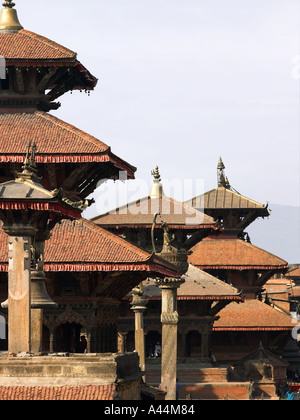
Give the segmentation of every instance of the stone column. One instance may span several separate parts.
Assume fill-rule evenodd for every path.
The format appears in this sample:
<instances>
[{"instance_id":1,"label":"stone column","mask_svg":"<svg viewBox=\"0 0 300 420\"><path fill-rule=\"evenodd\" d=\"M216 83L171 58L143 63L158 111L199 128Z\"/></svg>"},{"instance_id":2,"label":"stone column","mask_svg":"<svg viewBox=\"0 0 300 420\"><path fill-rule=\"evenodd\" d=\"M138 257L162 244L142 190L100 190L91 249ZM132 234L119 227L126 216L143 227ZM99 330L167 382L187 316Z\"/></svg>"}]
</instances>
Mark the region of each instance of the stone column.
<instances>
[{"instance_id":1,"label":"stone column","mask_svg":"<svg viewBox=\"0 0 300 420\"><path fill-rule=\"evenodd\" d=\"M176 400L176 387L177 365L177 326L178 322L177 301L177 290L184 281L183 279L170 278L167 278L156 280L156 282L162 290L162 310L161 314L162 330L162 350L161 373L161 389L166 390L167 391L166 400Z\"/></svg>"},{"instance_id":2,"label":"stone column","mask_svg":"<svg viewBox=\"0 0 300 420\"><path fill-rule=\"evenodd\" d=\"M31 352L31 255L32 237L35 233L35 229L29 227L19 226L10 227L4 226L3 229L8 236L9 251L8 252L9 263L8 270L8 352L16 354L20 352Z\"/></svg>"},{"instance_id":3,"label":"stone column","mask_svg":"<svg viewBox=\"0 0 300 420\"><path fill-rule=\"evenodd\" d=\"M142 291L142 287L133 289L132 293L133 297L131 302L132 306L131 308L135 314L135 349L139 356L140 360L140 366L142 371L145 371L145 344L144 321L144 313L147 308L146 306L148 302L144 297Z\"/></svg>"}]
</instances>

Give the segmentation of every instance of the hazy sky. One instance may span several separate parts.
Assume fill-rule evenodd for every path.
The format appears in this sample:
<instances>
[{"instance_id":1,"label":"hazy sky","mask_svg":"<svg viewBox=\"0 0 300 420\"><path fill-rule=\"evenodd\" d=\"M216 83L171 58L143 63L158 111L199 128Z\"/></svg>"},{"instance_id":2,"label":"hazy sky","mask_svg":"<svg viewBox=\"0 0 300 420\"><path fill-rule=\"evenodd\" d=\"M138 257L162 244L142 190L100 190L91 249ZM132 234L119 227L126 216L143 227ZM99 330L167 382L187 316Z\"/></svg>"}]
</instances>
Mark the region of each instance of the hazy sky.
<instances>
[{"instance_id":1,"label":"hazy sky","mask_svg":"<svg viewBox=\"0 0 300 420\"><path fill-rule=\"evenodd\" d=\"M77 52L79 60L100 80L96 89L89 97L83 93L68 94L61 98L62 107L53 114L95 136L111 146L113 152L138 168L136 176L151 183L151 170L158 164L163 178L174 179L204 179L204 191L216 187L216 167L220 154L226 166L226 173L233 187L241 193L262 203L267 202L297 206L300 198L299 179L299 77L297 80L297 63L300 64L299 33L300 14L298 0L112 0L66 1L15 0L20 21L25 28L45 36Z\"/></svg>"}]
</instances>

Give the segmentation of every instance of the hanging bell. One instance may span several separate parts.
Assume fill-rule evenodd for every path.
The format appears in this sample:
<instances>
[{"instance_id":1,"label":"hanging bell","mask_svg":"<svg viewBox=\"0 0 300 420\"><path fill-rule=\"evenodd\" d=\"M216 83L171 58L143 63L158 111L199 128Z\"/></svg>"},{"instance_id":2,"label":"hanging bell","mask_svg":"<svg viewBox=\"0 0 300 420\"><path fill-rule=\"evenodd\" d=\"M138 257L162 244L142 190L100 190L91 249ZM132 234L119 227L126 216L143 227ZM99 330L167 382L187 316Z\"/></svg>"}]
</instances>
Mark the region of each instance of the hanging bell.
<instances>
[{"instance_id":1,"label":"hanging bell","mask_svg":"<svg viewBox=\"0 0 300 420\"><path fill-rule=\"evenodd\" d=\"M31 308L38 308L42 309L47 308L54 308L58 306L50 297L46 289L45 280L45 273L42 271L31 271ZM5 309L9 308L8 307L8 299L1 303L1 307Z\"/></svg>"},{"instance_id":2,"label":"hanging bell","mask_svg":"<svg viewBox=\"0 0 300 420\"><path fill-rule=\"evenodd\" d=\"M31 308L40 308L40 309L57 307L57 305L50 297L46 289L45 280L46 279L44 271L37 271L33 270L31 273Z\"/></svg>"}]
</instances>

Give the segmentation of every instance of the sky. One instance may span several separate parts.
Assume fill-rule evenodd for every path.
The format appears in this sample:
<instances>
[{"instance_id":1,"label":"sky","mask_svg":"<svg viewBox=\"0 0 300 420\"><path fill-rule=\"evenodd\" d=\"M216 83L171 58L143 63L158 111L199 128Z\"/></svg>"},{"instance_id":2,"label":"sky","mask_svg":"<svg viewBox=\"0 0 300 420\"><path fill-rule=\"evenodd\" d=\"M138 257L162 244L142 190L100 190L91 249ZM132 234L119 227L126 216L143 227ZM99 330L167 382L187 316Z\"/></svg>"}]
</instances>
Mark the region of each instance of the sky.
<instances>
[{"instance_id":1,"label":"sky","mask_svg":"<svg viewBox=\"0 0 300 420\"><path fill-rule=\"evenodd\" d=\"M60 100L63 106L52 114L99 138L110 146L113 152L137 168L136 178L142 180L143 188L134 188L141 182L129 181L129 195L121 194L125 202L148 194L152 180L151 171L158 165L163 180L191 180L193 189L199 179L205 192L217 186L217 160L222 157L230 183L240 193L264 204L268 202L282 205L299 206L300 197L299 178L300 171L299 132L299 91L300 57L299 38L300 8L298 0L93 0L84 3L78 0L42 2L38 0L15 0L19 19L24 28L45 36L77 52L79 61L100 81L91 96L78 92L64 95ZM90 211L89 217L103 211L101 206L105 200L103 189L109 188L116 196L120 183L103 185L94 195L99 201ZM185 190L185 197L175 190L173 196L179 200L191 198Z\"/></svg>"}]
</instances>

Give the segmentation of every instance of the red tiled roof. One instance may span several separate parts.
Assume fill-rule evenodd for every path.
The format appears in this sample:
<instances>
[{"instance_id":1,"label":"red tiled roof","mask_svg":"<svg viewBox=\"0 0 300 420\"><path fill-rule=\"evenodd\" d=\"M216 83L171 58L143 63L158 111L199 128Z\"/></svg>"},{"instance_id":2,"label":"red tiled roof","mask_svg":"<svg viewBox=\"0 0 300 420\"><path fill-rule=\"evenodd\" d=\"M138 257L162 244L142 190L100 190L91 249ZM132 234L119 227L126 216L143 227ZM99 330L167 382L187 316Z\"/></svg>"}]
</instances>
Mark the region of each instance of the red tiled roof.
<instances>
[{"instance_id":1,"label":"red tiled roof","mask_svg":"<svg viewBox=\"0 0 300 420\"><path fill-rule=\"evenodd\" d=\"M34 113L22 113L0 114L0 155L17 155L24 156L24 152L27 148L29 140L37 142L38 152L36 159L37 163L47 155L90 154L101 154L109 150L109 146L94 137L59 119L45 112L38 111Z\"/></svg>"},{"instance_id":2,"label":"red tiled roof","mask_svg":"<svg viewBox=\"0 0 300 420\"><path fill-rule=\"evenodd\" d=\"M0 162L23 162L25 157L24 153L27 149L29 141L36 142L38 148L36 158L36 163L75 162L112 162L121 169L126 169L131 178L136 169L116 156L111 152L110 147L101 141L70 124L59 119L50 114L41 111L37 111L33 113L22 113L0 114Z\"/></svg>"},{"instance_id":3,"label":"red tiled roof","mask_svg":"<svg viewBox=\"0 0 300 420\"><path fill-rule=\"evenodd\" d=\"M23 29L15 33L0 33L0 55L7 60L40 60L38 61L47 60L76 60L76 53L42 36L27 30Z\"/></svg>"},{"instance_id":4,"label":"red tiled roof","mask_svg":"<svg viewBox=\"0 0 300 420\"><path fill-rule=\"evenodd\" d=\"M190 264L187 272L182 276L185 281L180 287L177 292L178 300L211 300L216 301L220 300L243 301L240 291L234 287L195 267ZM154 280L148 279L143 282L144 286L144 292L147 298L155 300L156 299L161 299L161 291L155 284Z\"/></svg>"},{"instance_id":5,"label":"red tiled roof","mask_svg":"<svg viewBox=\"0 0 300 420\"><path fill-rule=\"evenodd\" d=\"M148 196L122 206L105 214L94 217L91 220L95 223L106 227L111 226L142 227L140 226L151 228L153 223L153 215L159 210L162 220L168 224L169 228L174 228L179 227L188 229L197 226L197 228L205 228L209 227L218 229L218 224L213 218L181 202L164 195L161 199L152 198Z\"/></svg>"},{"instance_id":6,"label":"red tiled roof","mask_svg":"<svg viewBox=\"0 0 300 420\"><path fill-rule=\"evenodd\" d=\"M113 400L115 395L116 387L115 383L110 385L88 386L65 386L57 387L29 386L0 386L0 400L77 400Z\"/></svg>"},{"instance_id":7,"label":"red tiled roof","mask_svg":"<svg viewBox=\"0 0 300 420\"><path fill-rule=\"evenodd\" d=\"M297 267L293 269L284 275L287 277L292 277L292 278L296 277L300 277L300 267Z\"/></svg>"},{"instance_id":8,"label":"red tiled roof","mask_svg":"<svg viewBox=\"0 0 300 420\"><path fill-rule=\"evenodd\" d=\"M272 307L256 299L248 299L241 303L232 302L218 313L219 319L214 322L213 331L224 331L228 330L237 331L253 331L262 330L260 331L292 330L296 325L293 321L292 317L283 313Z\"/></svg>"},{"instance_id":9,"label":"red tiled roof","mask_svg":"<svg viewBox=\"0 0 300 420\"><path fill-rule=\"evenodd\" d=\"M243 269L283 269L288 267L288 263L282 259L249 243L239 239L215 239L205 238L191 249L192 253L189 257L189 262L201 269Z\"/></svg>"},{"instance_id":10,"label":"red tiled roof","mask_svg":"<svg viewBox=\"0 0 300 420\"><path fill-rule=\"evenodd\" d=\"M53 230L52 235L50 240L46 242L45 251L45 261L46 265L56 263L75 263L79 262L90 263L100 262L105 263L136 263L148 261L150 255L146 252L133 245L121 238L109 232L89 221L83 219L79 221L72 221L64 220L61 224L57 224Z\"/></svg>"},{"instance_id":11,"label":"red tiled roof","mask_svg":"<svg viewBox=\"0 0 300 420\"><path fill-rule=\"evenodd\" d=\"M45 263L44 267L45 271L55 272L60 271L150 271L171 276L177 274L174 271L175 267L161 258L151 255L134 245L96 225L89 221L82 218L76 221L64 220L53 229L51 238L45 243ZM0 228L0 271L8 271L8 237Z\"/></svg>"}]
</instances>

